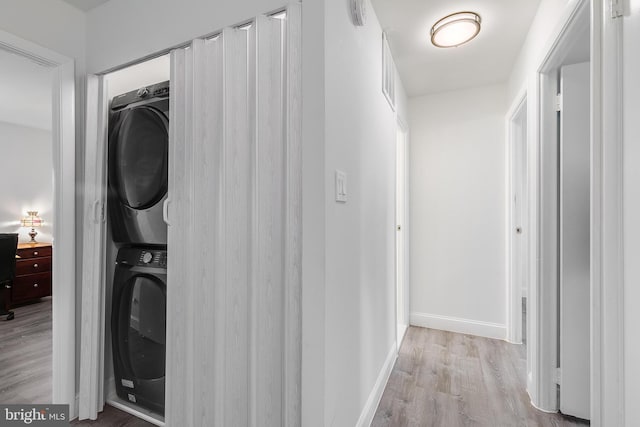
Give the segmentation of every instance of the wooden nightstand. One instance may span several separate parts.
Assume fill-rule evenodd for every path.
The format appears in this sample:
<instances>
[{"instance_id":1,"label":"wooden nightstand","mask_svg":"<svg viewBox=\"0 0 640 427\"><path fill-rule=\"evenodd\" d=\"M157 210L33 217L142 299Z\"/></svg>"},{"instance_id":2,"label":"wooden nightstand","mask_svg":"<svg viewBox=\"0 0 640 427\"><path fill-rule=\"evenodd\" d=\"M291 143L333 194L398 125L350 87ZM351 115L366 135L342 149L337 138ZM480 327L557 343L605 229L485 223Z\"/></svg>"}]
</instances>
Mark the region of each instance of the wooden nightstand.
<instances>
[{"instance_id":1,"label":"wooden nightstand","mask_svg":"<svg viewBox=\"0 0 640 427\"><path fill-rule=\"evenodd\" d=\"M51 286L52 246L50 243L22 243L18 245L17 254L19 258L16 261L16 274L10 294L10 306L29 302L47 296L51 295Z\"/></svg>"}]
</instances>

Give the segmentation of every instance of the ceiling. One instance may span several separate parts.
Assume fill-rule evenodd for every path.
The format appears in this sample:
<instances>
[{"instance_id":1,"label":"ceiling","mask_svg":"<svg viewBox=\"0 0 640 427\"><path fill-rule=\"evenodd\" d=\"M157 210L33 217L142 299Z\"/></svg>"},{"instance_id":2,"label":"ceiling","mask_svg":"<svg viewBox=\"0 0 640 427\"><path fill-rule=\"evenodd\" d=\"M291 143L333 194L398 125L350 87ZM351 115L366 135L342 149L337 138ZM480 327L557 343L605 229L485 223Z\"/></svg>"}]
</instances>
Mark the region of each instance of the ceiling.
<instances>
[{"instance_id":1,"label":"ceiling","mask_svg":"<svg viewBox=\"0 0 640 427\"><path fill-rule=\"evenodd\" d=\"M52 83L53 79L52 70L16 54L0 49L0 94L0 121L38 129L52 130Z\"/></svg>"},{"instance_id":2,"label":"ceiling","mask_svg":"<svg viewBox=\"0 0 640 427\"><path fill-rule=\"evenodd\" d=\"M85 12L90 10L110 0L62 0L67 3Z\"/></svg>"},{"instance_id":3,"label":"ceiling","mask_svg":"<svg viewBox=\"0 0 640 427\"><path fill-rule=\"evenodd\" d=\"M453 2L449 0L372 0L374 8L383 29L387 34L394 59L406 91L409 97L506 82L537 10L540 0L462 0ZM431 46L429 32L432 25L439 19L449 14L461 11L474 11L482 17L482 28L480 34L472 41L456 48L444 49Z\"/></svg>"}]
</instances>

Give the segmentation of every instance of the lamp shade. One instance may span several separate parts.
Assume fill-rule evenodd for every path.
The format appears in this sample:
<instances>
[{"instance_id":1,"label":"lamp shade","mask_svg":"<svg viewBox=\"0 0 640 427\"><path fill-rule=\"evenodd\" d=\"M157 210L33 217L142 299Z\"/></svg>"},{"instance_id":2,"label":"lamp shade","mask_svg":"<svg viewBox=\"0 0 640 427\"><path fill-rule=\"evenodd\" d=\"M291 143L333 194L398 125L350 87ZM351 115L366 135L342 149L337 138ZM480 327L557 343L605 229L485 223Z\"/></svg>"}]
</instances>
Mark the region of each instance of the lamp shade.
<instances>
[{"instance_id":1,"label":"lamp shade","mask_svg":"<svg viewBox=\"0 0 640 427\"><path fill-rule=\"evenodd\" d=\"M38 211L28 211L28 216L21 219L21 225L24 227L40 227L43 225L43 221L38 215Z\"/></svg>"}]
</instances>

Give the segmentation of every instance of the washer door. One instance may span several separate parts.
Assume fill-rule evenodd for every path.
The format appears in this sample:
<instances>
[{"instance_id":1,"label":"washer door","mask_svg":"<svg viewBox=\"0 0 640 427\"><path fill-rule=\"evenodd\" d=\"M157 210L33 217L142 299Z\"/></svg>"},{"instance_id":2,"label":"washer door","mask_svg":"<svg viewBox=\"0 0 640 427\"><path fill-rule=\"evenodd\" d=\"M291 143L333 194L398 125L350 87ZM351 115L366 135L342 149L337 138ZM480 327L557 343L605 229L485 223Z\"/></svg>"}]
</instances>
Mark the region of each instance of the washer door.
<instances>
[{"instance_id":1,"label":"washer door","mask_svg":"<svg viewBox=\"0 0 640 427\"><path fill-rule=\"evenodd\" d=\"M156 277L148 274L139 274L131 277L124 286L118 302L118 320L117 331L119 339L120 358L128 367L135 378L139 380L149 380L165 377L166 317L166 285Z\"/></svg>"},{"instance_id":2,"label":"washer door","mask_svg":"<svg viewBox=\"0 0 640 427\"><path fill-rule=\"evenodd\" d=\"M121 112L120 121L117 128L115 137L110 148L110 180L120 202L124 205L136 210L142 210L150 208L162 200L167 191L168 175L168 120L164 114L155 108L144 106Z\"/></svg>"}]
</instances>

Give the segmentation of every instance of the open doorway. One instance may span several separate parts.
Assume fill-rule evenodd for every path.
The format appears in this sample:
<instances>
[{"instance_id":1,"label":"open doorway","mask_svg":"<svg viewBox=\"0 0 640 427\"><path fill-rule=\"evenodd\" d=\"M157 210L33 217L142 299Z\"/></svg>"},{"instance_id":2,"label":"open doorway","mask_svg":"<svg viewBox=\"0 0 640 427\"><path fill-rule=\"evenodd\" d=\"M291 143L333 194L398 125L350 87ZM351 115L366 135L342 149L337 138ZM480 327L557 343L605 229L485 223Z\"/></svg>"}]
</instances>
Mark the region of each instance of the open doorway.
<instances>
[{"instance_id":1,"label":"open doorway","mask_svg":"<svg viewBox=\"0 0 640 427\"><path fill-rule=\"evenodd\" d=\"M0 159L0 191L3 201L0 211L0 232L18 234L18 242L15 274L11 284L3 285L3 307L9 314L0 321L0 333L3 349L0 353L1 380L0 403L44 403L52 401L52 304L51 271L54 213L52 116L53 70L12 52L0 49L0 94L0 141L2 145Z\"/></svg>"},{"instance_id":2,"label":"open doorway","mask_svg":"<svg viewBox=\"0 0 640 427\"><path fill-rule=\"evenodd\" d=\"M75 264L75 234L76 230L75 213L75 132L75 65L72 59L5 32L0 32L0 50L32 65L44 68L44 73L49 75L48 88L40 90L48 92L48 120L50 124L50 153L47 166L40 166L47 171L43 182L37 183L37 188L48 188L52 195L52 204L50 210L33 205L32 214L24 213L15 218L15 213L11 214L11 224L4 224L10 232L20 232L20 225L28 226L37 240L41 239L44 247L26 242L28 246L23 252L18 251L22 261L15 274L27 276L20 285L28 284L24 292L17 292L12 288L10 298L16 297L16 304L40 299L43 292L55 295L50 301L51 348L49 360L39 360L35 354L32 360L50 380L50 388L42 395L32 396L32 403L68 404L71 417L75 412L75 299L76 295ZM30 150L30 157L8 181L17 186L17 181L28 179L29 174L34 174L36 150ZM13 356L17 360L26 359L23 346L16 346L22 353ZM52 228L41 227L37 235L34 225L48 224ZM16 103L10 106L11 113L16 113L20 106ZM24 92L20 94L30 103L34 102ZM31 384L31 388L46 389L40 384ZM22 403L26 402L28 398L15 396ZM45 203L38 198L29 203ZM16 396L16 389L10 389L11 395ZM2 351L3 355L11 356L9 351ZM19 140L10 141L18 146ZM15 319L5 324L15 324ZM65 256L54 256L54 252ZM27 120L34 120L34 115Z\"/></svg>"},{"instance_id":3,"label":"open doorway","mask_svg":"<svg viewBox=\"0 0 640 427\"><path fill-rule=\"evenodd\" d=\"M528 289L528 266L527 261L529 228L528 223L528 203L527 180L528 175L527 156L528 141L527 136L527 97L525 92L517 99L516 103L507 114L508 168L509 195L507 199L509 224L507 232L507 244L509 256L509 266L508 337L509 342L526 344L526 305Z\"/></svg>"},{"instance_id":4,"label":"open doorway","mask_svg":"<svg viewBox=\"0 0 640 427\"><path fill-rule=\"evenodd\" d=\"M407 164L408 137L405 125L398 121L396 141L396 236L395 244L396 252L396 315L397 331L396 342L398 352L409 323L409 310L408 303L409 299L407 281L407 255L408 251L407 238L407 175L408 177Z\"/></svg>"},{"instance_id":5,"label":"open doorway","mask_svg":"<svg viewBox=\"0 0 640 427\"><path fill-rule=\"evenodd\" d=\"M539 123L540 141L539 177L540 187L539 227L540 251L540 275L535 302L532 312L537 333L535 369L539 379L538 400L544 410L559 410L565 414L584 419L590 419L590 335L590 190L590 141L591 137L590 114L590 42L591 38L589 2L583 1L578 4L574 13L538 72L540 99Z\"/></svg>"}]
</instances>

